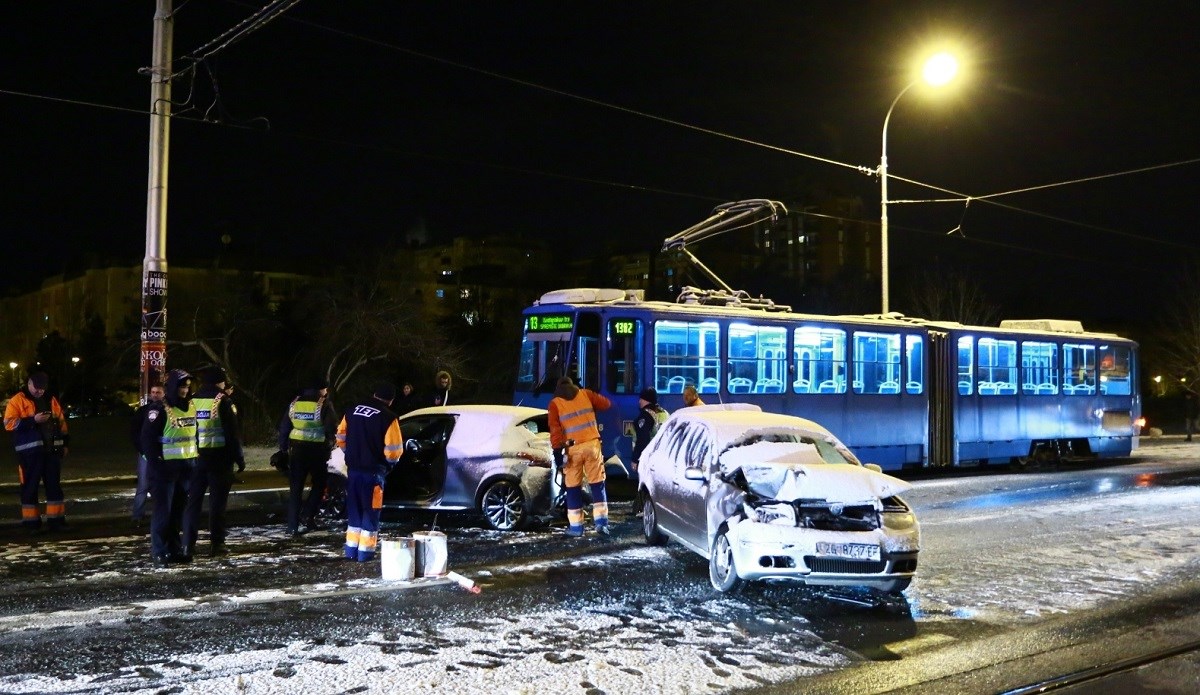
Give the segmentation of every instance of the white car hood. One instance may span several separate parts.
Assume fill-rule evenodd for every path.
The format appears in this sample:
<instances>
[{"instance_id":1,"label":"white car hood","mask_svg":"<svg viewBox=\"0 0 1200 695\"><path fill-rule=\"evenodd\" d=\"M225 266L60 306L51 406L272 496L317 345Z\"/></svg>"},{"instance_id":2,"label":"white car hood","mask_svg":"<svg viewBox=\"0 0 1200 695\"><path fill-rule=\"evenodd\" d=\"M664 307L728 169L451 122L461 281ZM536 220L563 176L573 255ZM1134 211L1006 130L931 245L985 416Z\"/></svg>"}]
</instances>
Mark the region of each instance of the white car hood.
<instances>
[{"instance_id":1,"label":"white car hood","mask_svg":"<svg viewBox=\"0 0 1200 695\"><path fill-rule=\"evenodd\" d=\"M720 457L720 467L726 476L741 470L752 492L760 497L785 501L800 499L824 500L839 503L854 503L886 498L912 489L912 485L906 481L851 463L825 463L812 445L787 442L759 442L727 451Z\"/></svg>"}]
</instances>

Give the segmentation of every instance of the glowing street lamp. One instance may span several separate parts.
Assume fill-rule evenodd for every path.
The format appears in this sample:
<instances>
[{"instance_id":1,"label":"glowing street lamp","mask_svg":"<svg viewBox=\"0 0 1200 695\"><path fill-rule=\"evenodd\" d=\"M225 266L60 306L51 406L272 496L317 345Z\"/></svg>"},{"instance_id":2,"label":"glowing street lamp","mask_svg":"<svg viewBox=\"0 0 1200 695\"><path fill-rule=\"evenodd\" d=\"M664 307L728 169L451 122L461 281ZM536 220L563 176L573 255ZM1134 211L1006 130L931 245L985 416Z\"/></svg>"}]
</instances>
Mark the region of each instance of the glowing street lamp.
<instances>
[{"instance_id":1,"label":"glowing street lamp","mask_svg":"<svg viewBox=\"0 0 1200 695\"><path fill-rule=\"evenodd\" d=\"M887 138L888 126L892 112L897 103L910 89L923 81L934 87L942 86L952 80L957 72L957 61L952 55L943 52L935 54L926 61L922 73L922 77L912 82L902 89L892 102L884 119L882 135L882 152L879 173L881 184L881 230L880 234L881 254L881 313L889 313L888 234L888 224L887 207L888 203L887 182Z\"/></svg>"}]
</instances>

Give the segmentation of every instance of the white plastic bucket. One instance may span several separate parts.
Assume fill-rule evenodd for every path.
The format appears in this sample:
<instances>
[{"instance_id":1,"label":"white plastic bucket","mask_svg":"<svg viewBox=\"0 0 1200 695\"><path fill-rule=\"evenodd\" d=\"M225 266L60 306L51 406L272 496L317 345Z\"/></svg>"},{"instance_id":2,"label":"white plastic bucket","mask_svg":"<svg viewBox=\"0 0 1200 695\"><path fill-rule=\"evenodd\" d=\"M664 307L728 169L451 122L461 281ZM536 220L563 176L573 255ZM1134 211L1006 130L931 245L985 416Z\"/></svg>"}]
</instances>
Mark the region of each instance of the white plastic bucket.
<instances>
[{"instance_id":1,"label":"white plastic bucket","mask_svg":"<svg viewBox=\"0 0 1200 695\"><path fill-rule=\"evenodd\" d=\"M380 555L382 575L383 579L388 580L410 581L414 579L416 566L415 549L416 544L413 538L404 537L394 540L381 540L381 551Z\"/></svg>"},{"instance_id":2,"label":"white plastic bucket","mask_svg":"<svg viewBox=\"0 0 1200 695\"><path fill-rule=\"evenodd\" d=\"M448 571L448 548L446 535L439 531L428 531L426 532L414 532L413 536L416 546L417 566L421 575L425 577L438 577L445 576Z\"/></svg>"}]
</instances>

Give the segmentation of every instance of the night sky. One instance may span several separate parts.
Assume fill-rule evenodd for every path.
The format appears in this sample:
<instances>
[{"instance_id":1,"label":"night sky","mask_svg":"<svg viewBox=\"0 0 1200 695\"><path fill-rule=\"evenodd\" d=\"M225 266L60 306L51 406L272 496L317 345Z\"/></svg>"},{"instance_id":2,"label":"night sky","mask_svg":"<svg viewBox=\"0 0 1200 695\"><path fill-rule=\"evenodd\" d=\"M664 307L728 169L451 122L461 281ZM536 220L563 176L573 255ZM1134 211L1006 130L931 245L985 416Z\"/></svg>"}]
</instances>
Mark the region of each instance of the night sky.
<instances>
[{"instance_id":1,"label":"night sky","mask_svg":"<svg viewBox=\"0 0 1200 695\"><path fill-rule=\"evenodd\" d=\"M1200 9L1196 2L553 2L387 2L303 0L280 18L217 54L174 84L175 113L171 131L168 261L210 257L226 252L304 261L316 268L372 256L422 219L437 239L497 233L545 236L585 257L601 242L616 250L646 248L703 218L717 202L753 197L790 199L793 191L815 185L864 199L867 218L878 222L879 179L796 152L872 169L879 165L883 117L924 49L949 42L964 56L961 78L935 99L914 88L898 103L889 126L889 173L977 196L1153 167L1164 168L992 199L1031 213L974 202L890 206L894 310L904 282L918 266L971 274L1012 314L1087 319L1113 325L1171 295L1173 273L1200 248L1198 53L1193 36ZM150 85L139 69L151 64L154 1L27 3L7 14L0 43L0 117L3 123L3 290L22 289L95 258L139 264L144 252ZM267 3L176 0L175 55L178 62ZM893 181L891 199L950 197Z\"/></svg>"}]
</instances>

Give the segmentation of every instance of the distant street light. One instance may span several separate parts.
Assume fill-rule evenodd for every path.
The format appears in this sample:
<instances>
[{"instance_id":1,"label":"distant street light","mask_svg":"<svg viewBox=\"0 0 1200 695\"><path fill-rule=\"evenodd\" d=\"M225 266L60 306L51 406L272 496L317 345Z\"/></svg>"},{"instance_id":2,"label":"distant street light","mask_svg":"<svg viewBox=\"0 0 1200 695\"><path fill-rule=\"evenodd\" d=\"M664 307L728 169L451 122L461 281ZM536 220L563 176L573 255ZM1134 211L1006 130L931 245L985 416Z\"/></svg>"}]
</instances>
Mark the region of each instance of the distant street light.
<instances>
[{"instance_id":1,"label":"distant street light","mask_svg":"<svg viewBox=\"0 0 1200 695\"><path fill-rule=\"evenodd\" d=\"M913 87L923 81L934 87L942 86L951 80L957 72L957 62L954 57L946 53L937 53L925 62L921 78L915 80L902 89L892 102L886 114L883 126L881 163L879 167L881 186L881 230L880 235L881 251L881 313L889 313L888 228L887 207L888 203L887 182L887 138L888 126L892 112L898 101Z\"/></svg>"}]
</instances>

